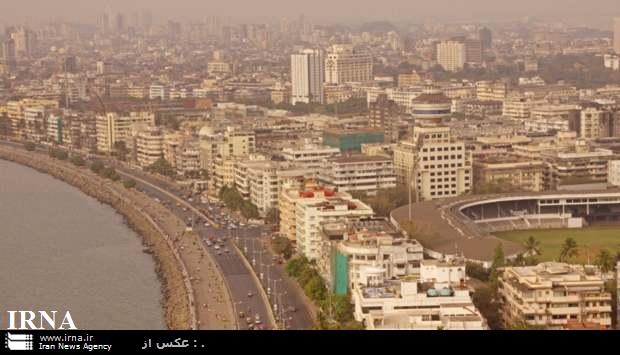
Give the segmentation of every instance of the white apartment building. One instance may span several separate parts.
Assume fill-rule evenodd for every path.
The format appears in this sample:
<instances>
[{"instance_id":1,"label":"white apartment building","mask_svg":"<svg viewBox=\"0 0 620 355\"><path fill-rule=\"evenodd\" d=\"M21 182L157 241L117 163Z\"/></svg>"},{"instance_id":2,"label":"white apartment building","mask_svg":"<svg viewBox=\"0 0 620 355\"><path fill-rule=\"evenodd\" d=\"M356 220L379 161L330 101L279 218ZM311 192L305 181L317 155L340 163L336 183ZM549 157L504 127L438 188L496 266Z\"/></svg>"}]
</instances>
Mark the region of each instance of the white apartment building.
<instances>
[{"instance_id":1,"label":"white apartment building","mask_svg":"<svg viewBox=\"0 0 620 355\"><path fill-rule=\"evenodd\" d=\"M327 222L322 225L322 235L321 256L317 261L317 269L332 291L337 294L346 294L353 289L355 285L363 283L361 279L362 270L367 267L380 268L384 270L383 276L387 279L393 279L413 275L420 275L420 262L424 259L423 248L416 240L408 239L385 218L368 218L351 221L346 220Z\"/></svg>"},{"instance_id":2,"label":"white apartment building","mask_svg":"<svg viewBox=\"0 0 620 355\"><path fill-rule=\"evenodd\" d=\"M506 98L508 91L508 85L504 82L480 81L475 83L476 93L476 99L483 101L502 101Z\"/></svg>"},{"instance_id":3,"label":"white apartment building","mask_svg":"<svg viewBox=\"0 0 620 355\"><path fill-rule=\"evenodd\" d=\"M512 95L507 97L503 102L503 110L502 114L504 116L516 119L526 119L530 117L531 109L539 105L547 104L547 101L543 100L535 100L522 96L516 95Z\"/></svg>"},{"instance_id":4,"label":"white apartment building","mask_svg":"<svg viewBox=\"0 0 620 355\"><path fill-rule=\"evenodd\" d=\"M394 171L393 160L391 157L381 156L374 156L357 155L353 156L348 156L329 158L324 161L322 170L318 176L318 180L328 186L333 187L336 191L355 192L363 192L369 194L376 194L377 191L396 187L396 176Z\"/></svg>"},{"instance_id":5,"label":"white apartment building","mask_svg":"<svg viewBox=\"0 0 620 355\"><path fill-rule=\"evenodd\" d=\"M46 133L45 128L47 117L47 113L45 107L38 106L40 107L26 107L23 112L24 121L25 125L23 132L26 138L37 142L41 142L46 138L47 132Z\"/></svg>"},{"instance_id":6,"label":"white apartment building","mask_svg":"<svg viewBox=\"0 0 620 355\"><path fill-rule=\"evenodd\" d=\"M524 123L524 127L526 131L531 132L541 132L543 133L552 131L569 132L571 126L569 121L566 119L558 117L551 117L553 118L537 119L526 119Z\"/></svg>"},{"instance_id":7,"label":"white apartment building","mask_svg":"<svg viewBox=\"0 0 620 355\"><path fill-rule=\"evenodd\" d=\"M63 122L63 118L58 114L53 113L48 116L47 122L47 140L51 142L58 144L63 144L64 131Z\"/></svg>"},{"instance_id":8,"label":"white apartment building","mask_svg":"<svg viewBox=\"0 0 620 355\"><path fill-rule=\"evenodd\" d=\"M417 199L426 200L456 196L470 192L472 188L472 164L471 153L465 150L465 143L452 137L450 127L439 124L420 123L413 128L413 141L404 141L394 148L394 168L399 180L412 181Z\"/></svg>"},{"instance_id":9,"label":"white apartment building","mask_svg":"<svg viewBox=\"0 0 620 355\"><path fill-rule=\"evenodd\" d=\"M341 153L338 148L307 143L299 146L283 148L281 153L285 161L290 162L304 168L319 173L325 159L333 157Z\"/></svg>"},{"instance_id":10,"label":"white apartment building","mask_svg":"<svg viewBox=\"0 0 620 355\"><path fill-rule=\"evenodd\" d=\"M469 289L466 285L465 264L458 261L451 263L434 260L421 260L419 276L413 275L395 280L388 280L384 275L383 268L371 267L363 267L360 272L360 283L356 284L352 292L352 299L354 303L354 316L356 320L365 323L366 329L373 330L484 330L488 329L485 320L474 305L470 296Z\"/></svg>"},{"instance_id":11,"label":"white apartment building","mask_svg":"<svg viewBox=\"0 0 620 355\"><path fill-rule=\"evenodd\" d=\"M611 327L612 298L610 293L606 292L603 278L597 267L548 262L536 266L516 267L507 267L500 273L498 290L502 306L501 311L503 320L506 325L516 322L523 321L531 325L543 326L549 329L564 329L569 322L585 322L597 324L607 328Z\"/></svg>"},{"instance_id":12,"label":"white apartment building","mask_svg":"<svg viewBox=\"0 0 620 355\"><path fill-rule=\"evenodd\" d=\"M176 162L176 170L178 175L183 176L187 176L194 173L198 172L201 168L200 167L200 151L198 146L198 142L194 140L186 140L179 145L176 150L175 158Z\"/></svg>"},{"instance_id":13,"label":"white apartment building","mask_svg":"<svg viewBox=\"0 0 620 355\"><path fill-rule=\"evenodd\" d=\"M303 199L322 199L332 197L346 198L351 199L351 195L343 192L336 192L317 185L314 180L309 180L305 182L289 180L282 185L278 203L280 226L280 235L294 241L296 240L296 202Z\"/></svg>"},{"instance_id":14,"label":"white apartment building","mask_svg":"<svg viewBox=\"0 0 620 355\"><path fill-rule=\"evenodd\" d=\"M204 126L199 133L201 164L201 169L206 169L210 174L213 170L213 164L217 156L224 158L237 158L246 157L255 152L255 135L253 131L238 130L233 127L229 127L223 132L216 132L209 126Z\"/></svg>"},{"instance_id":15,"label":"white apartment building","mask_svg":"<svg viewBox=\"0 0 620 355\"><path fill-rule=\"evenodd\" d=\"M608 183L613 186L620 187L620 160L613 160L608 162Z\"/></svg>"},{"instance_id":16,"label":"white apartment building","mask_svg":"<svg viewBox=\"0 0 620 355\"><path fill-rule=\"evenodd\" d=\"M436 45L437 61L446 71L456 72L463 69L467 59L466 50L466 46L464 42L453 40L446 40L440 42Z\"/></svg>"},{"instance_id":17,"label":"white apartment building","mask_svg":"<svg viewBox=\"0 0 620 355\"><path fill-rule=\"evenodd\" d=\"M604 63L604 67L616 71L620 70L620 56L616 55L609 54L605 54L603 57Z\"/></svg>"},{"instance_id":18,"label":"white apartment building","mask_svg":"<svg viewBox=\"0 0 620 355\"><path fill-rule=\"evenodd\" d=\"M140 130L136 137L136 159L139 166L143 168L149 167L158 160L163 157L164 147L164 136L160 128L150 126Z\"/></svg>"},{"instance_id":19,"label":"white apartment building","mask_svg":"<svg viewBox=\"0 0 620 355\"><path fill-rule=\"evenodd\" d=\"M363 82L373 80L373 60L371 54L365 51L359 49L355 49L350 45L333 45L328 51L325 61L325 82L329 84L344 84L350 82Z\"/></svg>"},{"instance_id":20,"label":"white apartment building","mask_svg":"<svg viewBox=\"0 0 620 355\"><path fill-rule=\"evenodd\" d=\"M388 88L373 87L366 90L367 96L367 101L368 105L376 101L380 94L386 94L389 100L396 102L403 112L411 115L413 106L413 100L422 94L423 91L421 87Z\"/></svg>"},{"instance_id":21,"label":"white apartment building","mask_svg":"<svg viewBox=\"0 0 620 355\"><path fill-rule=\"evenodd\" d=\"M149 99L154 100L158 99L162 101L165 101L170 99L170 88L164 85L151 85L149 89Z\"/></svg>"},{"instance_id":22,"label":"white apartment building","mask_svg":"<svg viewBox=\"0 0 620 355\"><path fill-rule=\"evenodd\" d=\"M297 200L295 204L296 212L295 220L296 224L296 240L299 251L309 259L313 260L320 257L321 233L321 223L345 218L360 218L372 216L374 213L371 208L360 200L338 196L328 197L324 196Z\"/></svg>"},{"instance_id":23,"label":"white apartment building","mask_svg":"<svg viewBox=\"0 0 620 355\"><path fill-rule=\"evenodd\" d=\"M154 118L154 114L146 112L132 112L128 115L120 115L117 113L108 113L104 116L98 116L96 120L97 149L102 152L112 152L116 142L124 142L128 143L132 130L141 127L153 126L155 122Z\"/></svg>"},{"instance_id":24,"label":"white apartment building","mask_svg":"<svg viewBox=\"0 0 620 355\"><path fill-rule=\"evenodd\" d=\"M593 108L586 108L581 111L579 126L579 137L587 139L594 139L620 136L620 117L609 111L600 110Z\"/></svg>"},{"instance_id":25,"label":"white apartment building","mask_svg":"<svg viewBox=\"0 0 620 355\"><path fill-rule=\"evenodd\" d=\"M324 65L325 64L322 51L308 49L291 55L291 79L292 85L291 102L294 106L297 102L308 103L323 103L324 96L323 93L323 86L325 70Z\"/></svg>"}]
</instances>

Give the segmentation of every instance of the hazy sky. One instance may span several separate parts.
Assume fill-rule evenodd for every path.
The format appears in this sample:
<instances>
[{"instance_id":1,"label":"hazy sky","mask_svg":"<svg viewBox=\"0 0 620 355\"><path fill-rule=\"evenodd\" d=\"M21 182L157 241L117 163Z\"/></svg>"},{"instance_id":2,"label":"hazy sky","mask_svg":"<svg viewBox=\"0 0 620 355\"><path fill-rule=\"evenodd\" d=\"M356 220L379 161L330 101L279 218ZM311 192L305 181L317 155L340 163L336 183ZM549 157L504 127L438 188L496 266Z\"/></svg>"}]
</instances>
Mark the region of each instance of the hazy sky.
<instances>
[{"instance_id":1,"label":"hazy sky","mask_svg":"<svg viewBox=\"0 0 620 355\"><path fill-rule=\"evenodd\" d=\"M156 19L199 19L212 15L229 16L234 19L243 20L252 20L276 18L284 16L297 16L303 13L309 18L318 21L339 21L390 20L395 21L410 20L414 22L435 21L453 22L466 21L477 21L484 22L496 20L516 19L529 16L558 20L564 19L575 24L587 24L602 28L611 28L611 18L615 15L620 16L620 0L420 0L226 0L0 0L0 20L3 24L16 23L33 23L47 20L64 19L85 22L94 22L98 14L108 6L115 12L120 11L128 14L150 8Z\"/></svg>"}]
</instances>

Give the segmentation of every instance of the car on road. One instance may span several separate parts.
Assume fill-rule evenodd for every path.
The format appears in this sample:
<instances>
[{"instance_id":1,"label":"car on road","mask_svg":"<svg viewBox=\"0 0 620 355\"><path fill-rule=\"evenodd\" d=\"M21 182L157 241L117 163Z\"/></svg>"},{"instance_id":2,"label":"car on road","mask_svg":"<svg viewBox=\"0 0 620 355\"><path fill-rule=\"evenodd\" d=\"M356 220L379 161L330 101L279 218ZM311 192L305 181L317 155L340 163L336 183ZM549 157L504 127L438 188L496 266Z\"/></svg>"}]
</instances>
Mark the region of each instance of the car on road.
<instances>
[{"instance_id":1,"label":"car on road","mask_svg":"<svg viewBox=\"0 0 620 355\"><path fill-rule=\"evenodd\" d=\"M225 248L224 251L224 253L229 253L230 252L228 248Z\"/></svg>"},{"instance_id":2,"label":"car on road","mask_svg":"<svg viewBox=\"0 0 620 355\"><path fill-rule=\"evenodd\" d=\"M252 292L248 292L247 295L250 299L253 295L253 293Z\"/></svg>"},{"instance_id":3,"label":"car on road","mask_svg":"<svg viewBox=\"0 0 620 355\"><path fill-rule=\"evenodd\" d=\"M215 244L215 248L214 246L215 250L219 250L220 248L221 247L217 244Z\"/></svg>"},{"instance_id":4,"label":"car on road","mask_svg":"<svg viewBox=\"0 0 620 355\"><path fill-rule=\"evenodd\" d=\"M210 247L214 244L209 241L207 241L206 244L209 248Z\"/></svg>"},{"instance_id":5,"label":"car on road","mask_svg":"<svg viewBox=\"0 0 620 355\"><path fill-rule=\"evenodd\" d=\"M262 322L260 318L260 316L261 315L257 314L255 316L255 324L259 325L259 324L263 323Z\"/></svg>"}]
</instances>

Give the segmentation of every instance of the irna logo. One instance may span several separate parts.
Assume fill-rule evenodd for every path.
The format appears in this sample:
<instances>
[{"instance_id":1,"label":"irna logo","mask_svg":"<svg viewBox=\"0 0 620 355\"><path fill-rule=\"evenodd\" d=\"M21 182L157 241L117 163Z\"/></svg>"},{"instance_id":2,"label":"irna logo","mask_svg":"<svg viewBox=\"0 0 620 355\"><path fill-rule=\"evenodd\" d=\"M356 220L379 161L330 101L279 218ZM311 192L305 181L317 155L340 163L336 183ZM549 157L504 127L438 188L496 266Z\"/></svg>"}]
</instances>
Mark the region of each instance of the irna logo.
<instances>
[{"instance_id":1,"label":"irna logo","mask_svg":"<svg viewBox=\"0 0 620 355\"><path fill-rule=\"evenodd\" d=\"M40 311L36 312L30 311L7 311L9 316L8 319L8 330L27 330L32 329L39 330L43 330L47 329L52 330L56 329L61 330L73 330L77 329L69 311L65 311L64 316L57 311Z\"/></svg>"}]
</instances>

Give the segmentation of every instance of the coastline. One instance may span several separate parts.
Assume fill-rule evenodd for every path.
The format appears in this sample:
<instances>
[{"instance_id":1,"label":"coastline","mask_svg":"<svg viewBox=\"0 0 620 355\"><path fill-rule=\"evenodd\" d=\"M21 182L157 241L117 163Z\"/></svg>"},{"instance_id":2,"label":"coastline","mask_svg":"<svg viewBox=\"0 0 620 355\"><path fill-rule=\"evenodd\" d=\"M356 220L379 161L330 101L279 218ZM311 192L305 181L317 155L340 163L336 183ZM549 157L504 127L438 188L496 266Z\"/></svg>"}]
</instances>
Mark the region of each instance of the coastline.
<instances>
[{"instance_id":1,"label":"coastline","mask_svg":"<svg viewBox=\"0 0 620 355\"><path fill-rule=\"evenodd\" d=\"M87 195L113 208L122 215L127 225L141 237L142 243L148 250L155 262L155 271L160 282L162 298L162 306L167 328L177 330L195 329L196 318L194 310L193 294L186 270L179 258L167 236L154 224L150 217L137 208L126 198L109 186L110 182L102 179L85 168L78 168L63 162L49 159L38 153L33 153L0 145L0 159L13 162L47 174L77 188Z\"/></svg>"}]
</instances>

